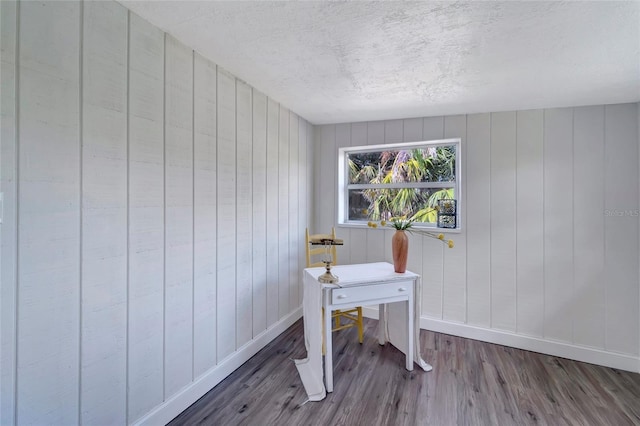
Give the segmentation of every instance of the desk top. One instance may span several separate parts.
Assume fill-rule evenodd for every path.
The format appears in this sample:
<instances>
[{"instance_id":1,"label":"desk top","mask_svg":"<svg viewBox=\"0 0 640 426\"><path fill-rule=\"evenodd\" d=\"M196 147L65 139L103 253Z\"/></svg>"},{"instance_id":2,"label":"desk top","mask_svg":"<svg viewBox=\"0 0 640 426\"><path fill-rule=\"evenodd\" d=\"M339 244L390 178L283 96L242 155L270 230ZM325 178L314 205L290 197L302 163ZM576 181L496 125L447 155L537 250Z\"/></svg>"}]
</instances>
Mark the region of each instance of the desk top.
<instances>
[{"instance_id":1,"label":"desk top","mask_svg":"<svg viewBox=\"0 0 640 426\"><path fill-rule=\"evenodd\" d=\"M404 273L396 273L392 264L385 262L370 263L347 265L340 265L332 266L331 272L339 278L339 282L335 284L329 284L328 287L345 287L380 282L399 281L409 279L415 279L420 276L408 270ZM316 267L303 270L307 273L316 281L319 276L325 272L325 267Z\"/></svg>"}]
</instances>

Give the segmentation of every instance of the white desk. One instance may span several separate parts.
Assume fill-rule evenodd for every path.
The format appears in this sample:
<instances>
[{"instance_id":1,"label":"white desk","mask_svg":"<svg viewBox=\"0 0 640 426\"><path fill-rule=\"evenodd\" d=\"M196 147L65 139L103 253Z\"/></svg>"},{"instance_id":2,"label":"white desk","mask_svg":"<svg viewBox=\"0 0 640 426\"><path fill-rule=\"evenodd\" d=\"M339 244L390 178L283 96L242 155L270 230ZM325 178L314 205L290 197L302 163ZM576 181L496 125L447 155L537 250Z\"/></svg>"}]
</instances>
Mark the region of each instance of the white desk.
<instances>
[{"instance_id":1,"label":"white desk","mask_svg":"<svg viewBox=\"0 0 640 426\"><path fill-rule=\"evenodd\" d=\"M431 370L431 366L422 360L418 351L420 295L419 275L408 271L401 274L394 272L393 265L386 262L352 265L339 265L332 268L332 272L339 277L339 284L325 284L317 282L317 277L324 272L324 268L306 268L303 274L304 298L303 303L304 315L305 343L307 350L307 358L295 362L310 400L322 400L333 388L332 338L327 338L324 371L326 389L322 381L322 322L326 330L331 330L331 315L327 314L322 318L322 307L328 312L337 309L345 309L357 306L378 304L380 313L379 343L383 344L388 341L406 354L406 369L412 371L414 360L426 371ZM389 316L387 320L385 306L389 303L400 305L400 309L389 309Z\"/></svg>"}]
</instances>

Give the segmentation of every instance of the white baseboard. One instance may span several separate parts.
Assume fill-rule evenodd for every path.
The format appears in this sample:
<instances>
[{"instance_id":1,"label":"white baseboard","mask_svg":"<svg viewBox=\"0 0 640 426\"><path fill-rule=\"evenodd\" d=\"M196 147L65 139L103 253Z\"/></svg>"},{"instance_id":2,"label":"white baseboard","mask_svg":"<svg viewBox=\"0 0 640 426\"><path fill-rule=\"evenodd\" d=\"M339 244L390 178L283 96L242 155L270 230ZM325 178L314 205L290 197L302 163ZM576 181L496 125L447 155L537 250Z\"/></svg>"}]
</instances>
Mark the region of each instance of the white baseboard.
<instances>
[{"instance_id":1,"label":"white baseboard","mask_svg":"<svg viewBox=\"0 0 640 426\"><path fill-rule=\"evenodd\" d=\"M373 307L374 306L363 306L363 316L369 318L378 320L379 319L379 315L378 308L377 306Z\"/></svg>"},{"instance_id":2,"label":"white baseboard","mask_svg":"<svg viewBox=\"0 0 640 426\"><path fill-rule=\"evenodd\" d=\"M422 316L419 328L428 330L467 338L541 353L604 366L634 372L640 372L640 357L627 354L614 353L595 348L584 347L562 342L552 341L537 337L517 334L511 332L478 327L460 323L456 323ZM376 307L364 307L363 315L369 318L378 319L378 311Z\"/></svg>"},{"instance_id":3,"label":"white baseboard","mask_svg":"<svg viewBox=\"0 0 640 426\"><path fill-rule=\"evenodd\" d=\"M136 421L133 425L153 425L166 424L187 408L229 375L298 320L302 315L302 308L300 307L257 336L249 342L184 388L140 419Z\"/></svg>"}]
</instances>

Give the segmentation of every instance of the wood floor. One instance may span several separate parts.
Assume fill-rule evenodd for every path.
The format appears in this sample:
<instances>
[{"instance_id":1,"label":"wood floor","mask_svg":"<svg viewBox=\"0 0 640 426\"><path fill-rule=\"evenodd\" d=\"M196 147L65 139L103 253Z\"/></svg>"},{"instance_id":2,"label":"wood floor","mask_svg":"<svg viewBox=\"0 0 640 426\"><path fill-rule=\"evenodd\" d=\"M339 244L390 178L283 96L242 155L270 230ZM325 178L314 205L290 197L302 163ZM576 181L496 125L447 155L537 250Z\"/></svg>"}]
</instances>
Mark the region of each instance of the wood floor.
<instances>
[{"instance_id":1,"label":"wood floor","mask_svg":"<svg viewBox=\"0 0 640 426\"><path fill-rule=\"evenodd\" d=\"M423 357L435 367L428 373L421 370L409 372L404 369L404 355L391 346L378 346L376 339L377 320L365 319L365 342L361 345L357 343L356 329L349 329L334 333L334 392L321 402L308 402L292 359L304 357L303 328L300 320L217 386L172 421L171 425L482 425L640 425L640 374L632 373L422 330L421 341Z\"/></svg>"}]
</instances>

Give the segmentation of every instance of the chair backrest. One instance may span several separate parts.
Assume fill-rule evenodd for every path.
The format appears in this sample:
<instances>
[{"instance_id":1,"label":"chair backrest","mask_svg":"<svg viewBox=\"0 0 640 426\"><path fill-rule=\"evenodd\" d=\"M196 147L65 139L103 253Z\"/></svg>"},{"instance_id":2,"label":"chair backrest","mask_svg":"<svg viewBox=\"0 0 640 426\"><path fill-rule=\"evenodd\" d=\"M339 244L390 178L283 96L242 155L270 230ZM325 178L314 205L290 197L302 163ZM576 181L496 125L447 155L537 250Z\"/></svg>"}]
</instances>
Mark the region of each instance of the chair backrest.
<instances>
[{"instance_id":1,"label":"chair backrest","mask_svg":"<svg viewBox=\"0 0 640 426\"><path fill-rule=\"evenodd\" d=\"M322 245L311 245L311 240L319 237L321 234L310 235L307 227L305 233L306 261L306 267L312 267L325 266L321 259L314 262L312 262L312 256L322 256L325 251L325 247ZM333 259L332 265L337 264L337 253L336 246L332 244L331 249L332 261ZM335 229L336 228L332 228L331 238L336 239Z\"/></svg>"}]
</instances>

